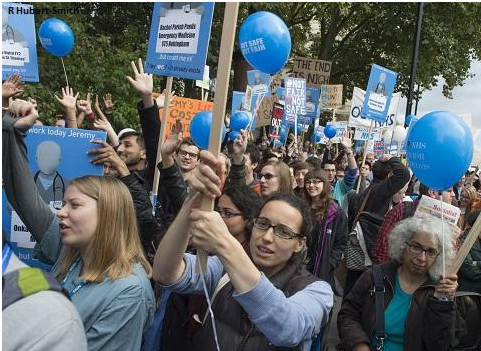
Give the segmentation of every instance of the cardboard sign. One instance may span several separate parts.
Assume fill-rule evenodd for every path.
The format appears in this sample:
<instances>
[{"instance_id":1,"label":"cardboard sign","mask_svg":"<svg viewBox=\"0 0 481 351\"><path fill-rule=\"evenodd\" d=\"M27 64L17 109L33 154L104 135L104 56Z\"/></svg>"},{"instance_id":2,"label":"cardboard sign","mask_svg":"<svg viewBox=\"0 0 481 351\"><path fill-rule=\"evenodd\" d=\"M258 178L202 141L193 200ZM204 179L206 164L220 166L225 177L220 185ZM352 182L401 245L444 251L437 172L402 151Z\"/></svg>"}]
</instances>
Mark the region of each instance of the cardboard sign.
<instances>
[{"instance_id":1,"label":"cardboard sign","mask_svg":"<svg viewBox=\"0 0 481 351\"><path fill-rule=\"evenodd\" d=\"M267 126L271 124L271 119L273 112L274 105L277 101L277 97L273 96L269 96L271 97L264 97L257 111L256 122L256 127L260 127ZM283 104L280 105L284 106Z\"/></svg>"},{"instance_id":2,"label":"cardboard sign","mask_svg":"<svg viewBox=\"0 0 481 351\"><path fill-rule=\"evenodd\" d=\"M280 135L281 125L284 113L284 105L283 105L279 103L274 103L272 113L271 124L269 133L269 137L275 139L279 139Z\"/></svg>"},{"instance_id":3,"label":"cardboard sign","mask_svg":"<svg viewBox=\"0 0 481 351\"><path fill-rule=\"evenodd\" d=\"M368 119L361 113L365 95L365 91L359 88L354 87L353 94L351 102L351 106L349 120L349 127L362 127L369 128L372 121ZM374 128L386 128L392 130L394 129L396 122L396 117L398 108L401 98L401 94L402 93L398 92L393 94L390 102L386 119L382 122L375 121Z\"/></svg>"},{"instance_id":4,"label":"cardboard sign","mask_svg":"<svg viewBox=\"0 0 481 351\"><path fill-rule=\"evenodd\" d=\"M2 11L3 15L2 26L2 80L4 81L16 73L20 74L22 82L39 82L36 43L36 36L33 10L33 5L28 5L17 3L2 3Z\"/></svg>"},{"instance_id":5,"label":"cardboard sign","mask_svg":"<svg viewBox=\"0 0 481 351\"><path fill-rule=\"evenodd\" d=\"M373 146L373 151L374 155L379 156L385 154L385 145L384 141L374 141Z\"/></svg>"},{"instance_id":6,"label":"cardboard sign","mask_svg":"<svg viewBox=\"0 0 481 351\"><path fill-rule=\"evenodd\" d=\"M178 97L173 100L171 107L169 109L169 117L167 121L166 132L166 138L168 138L173 131L182 131L184 137L190 137L190 123L195 114L202 111L212 111L214 103L212 102ZM159 117L162 121L162 110L159 110Z\"/></svg>"},{"instance_id":7,"label":"cardboard sign","mask_svg":"<svg viewBox=\"0 0 481 351\"><path fill-rule=\"evenodd\" d=\"M321 109L336 109L342 107L342 100L343 84L337 85L322 85L320 91L320 105Z\"/></svg>"},{"instance_id":8,"label":"cardboard sign","mask_svg":"<svg viewBox=\"0 0 481 351\"><path fill-rule=\"evenodd\" d=\"M292 76L306 79L306 84L310 87L321 88L322 85L329 83L329 79L331 71L332 62L315 59L301 57L294 58L294 63L292 72Z\"/></svg>"},{"instance_id":9,"label":"cardboard sign","mask_svg":"<svg viewBox=\"0 0 481 351\"><path fill-rule=\"evenodd\" d=\"M388 114L390 102L394 91L397 77L397 73L383 67L373 64L362 108L362 115L367 118L381 123L385 122Z\"/></svg>"},{"instance_id":10,"label":"cardboard sign","mask_svg":"<svg viewBox=\"0 0 481 351\"><path fill-rule=\"evenodd\" d=\"M153 13L146 60L146 73L190 79L202 80L205 65L213 14L214 2L191 2L168 2L166 3L155 3Z\"/></svg>"}]
</instances>

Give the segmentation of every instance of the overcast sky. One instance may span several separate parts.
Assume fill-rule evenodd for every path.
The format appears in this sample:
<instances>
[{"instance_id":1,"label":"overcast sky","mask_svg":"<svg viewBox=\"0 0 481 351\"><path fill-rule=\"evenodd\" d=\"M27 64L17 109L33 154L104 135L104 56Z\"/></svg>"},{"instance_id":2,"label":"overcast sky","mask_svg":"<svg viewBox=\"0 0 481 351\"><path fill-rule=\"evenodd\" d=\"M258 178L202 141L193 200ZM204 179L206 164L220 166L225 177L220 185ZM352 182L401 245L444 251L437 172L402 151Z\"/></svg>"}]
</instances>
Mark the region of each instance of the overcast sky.
<instances>
[{"instance_id":1,"label":"overcast sky","mask_svg":"<svg viewBox=\"0 0 481 351\"><path fill-rule=\"evenodd\" d=\"M473 127L477 128L481 128L481 61L472 61L470 72L475 74L475 77L466 80L463 86L453 88L453 99L445 98L442 93L442 86L445 80L440 76L438 84L433 90L424 92L418 106L418 116L422 116L427 113L432 111L441 110L449 111L458 114L472 114L472 119ZM404 116L406 107L407 99L402 97L398 110L398 115ZM414 100L412 111L413 115L415 110L415 102Z\"/></svg>"}]
</instances>

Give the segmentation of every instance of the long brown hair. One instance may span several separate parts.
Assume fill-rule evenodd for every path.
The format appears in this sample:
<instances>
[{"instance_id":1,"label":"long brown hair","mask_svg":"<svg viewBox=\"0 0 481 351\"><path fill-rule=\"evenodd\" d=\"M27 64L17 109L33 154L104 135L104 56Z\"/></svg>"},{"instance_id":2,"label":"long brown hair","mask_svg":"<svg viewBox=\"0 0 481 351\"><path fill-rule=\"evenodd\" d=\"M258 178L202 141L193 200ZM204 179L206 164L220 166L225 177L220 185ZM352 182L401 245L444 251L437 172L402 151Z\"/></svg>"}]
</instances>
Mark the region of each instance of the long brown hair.
<instances>
[{"instance_id":1,"label":"long brown hair","mask_svg":"<svg viewBox=\"0 0 481 351\"><path fill-rule=\"evenodd\" d=\"M290 171L289 166L282 161L272 160L264 164L263 168L266 166L272 166L277 174L276 174L279 178L279 188L275 193L286 194L293 194L293 180Z\"/></svg>"},{"instance_id":2,"label":"long brown hair","mask_svg":"<svg viewBox=\"0 0 481 351\"><path fill-rule=\"evenodd\" d=\"M112 177L86 176L71 180L69 186L74 186L82 193L97 201L98 211L98 222L96 231L88 248L91 255L91 259L87 266L83 267L82 279L92 282L102 282L106 274L111 280L127 276L133 273L132 264L138 262L143 266L149 278L152 273L152 268L145 257L140 241L135 210L131 195L127 187L119 180ZM67 271L81 252L76 248L66 246L60 265L59 279L63 279Z\"/></svg>"},{"instance_id":3,"label":"long brown hair","mask_svg":"<svg viewBox=\"0 0 481 351\"><path fill-rule=\"evenodd\" d=\"M331 200L331 187L327 175L325 171L321 169L313 169L307 173L304 179L304 190L303 188L305 198L310 205L313 218L317 221L321 221L325 219L327 212L328 207ZM323 184L323 188L319 197L319 199L313 200L306 189L307 180L311 179L320 179Z\"/></svg>"}]
</instances>

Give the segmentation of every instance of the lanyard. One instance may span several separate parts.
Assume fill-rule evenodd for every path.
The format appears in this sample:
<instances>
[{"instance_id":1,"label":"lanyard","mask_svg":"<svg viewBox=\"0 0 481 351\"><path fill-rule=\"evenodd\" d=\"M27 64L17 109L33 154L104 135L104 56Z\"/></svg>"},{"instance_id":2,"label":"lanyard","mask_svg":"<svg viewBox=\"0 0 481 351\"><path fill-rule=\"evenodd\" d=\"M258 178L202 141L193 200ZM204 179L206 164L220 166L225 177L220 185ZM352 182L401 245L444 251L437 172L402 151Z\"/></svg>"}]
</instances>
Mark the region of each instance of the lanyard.
<instances>
[{"instance_id":1,"label":"lanyard","mask_svg":"<svg viewBox=\"0 0 481 351\"><path fill-rule=\"evenodd\" d=\"M12 251L12 250L8 242L5 242L2 249L2 275L6 273L5 272L9 263L11 257Z\"/></svg>"},{"instance_id":2,"label":"lanyard","mask_svg":"<svg viewBox=\"0 0 481 351\"><path fill-rule=\"evenodd\" d=\"M61 284L63 288L66 284L69 277L73 270L77 267L80 262L80 257L78 257L74 262L67 272L65 277L62 281ZM87 281L83 281L71 290L69 292L70 297L71 297L76 293L84 286L88 283Z\"/></svg>"}]
</instances>

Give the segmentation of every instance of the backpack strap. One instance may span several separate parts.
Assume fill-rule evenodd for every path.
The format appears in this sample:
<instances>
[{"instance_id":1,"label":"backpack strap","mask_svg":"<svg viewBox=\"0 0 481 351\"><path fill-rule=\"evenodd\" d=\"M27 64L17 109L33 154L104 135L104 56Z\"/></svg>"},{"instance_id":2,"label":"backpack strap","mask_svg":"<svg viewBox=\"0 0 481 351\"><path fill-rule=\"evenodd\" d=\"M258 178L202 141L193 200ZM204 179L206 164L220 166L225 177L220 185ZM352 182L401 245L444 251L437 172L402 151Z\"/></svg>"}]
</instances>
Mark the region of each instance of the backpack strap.
<instances>
[{"instance_id":1,"label":"backpack strap","mask_svg":"<svg viewBox=\"0 0 481 351\"><path fill-rule=\"evenodd\" d=\"M378 342L376 350L384 350L383 343L386 338L385 325L385 311L384 300L385 288L383 282L383 276L381 266L375 264L372 268L372 272L374 284L374 288L371 294L374 293L375 301L375 336Z\"/></svg>"},{"instance_id":2,"label":"backpack strap","mask_svg":"<svg viewBox=\"0 0 481 351\"><path fill-rule=\"evenodd\" d=\"M41 291L55 291L64 294L69 300L70 298L68 292L48 273L38 268L26 267L13 271L2 276L2 280L3 284L2 291L3 296L2 301L2 311L6 308L17 301Z\"/></svg>"},{"instance_id":3,"label":"backpack strap","mask_svg":"<svg viewBox=\"0 0 481 351\"><path fill-rule=\"evenodd\" d=\"M356 228L355 227L360 215L363 211L370 194L371 191L373 187L371 185L367 191L366 195L360 207L359 208L355 218L353 224L352 228Z\"/></svg>"},{"instance_id":4,"label":"backpack strap","mask_svg":"<svg viewBox=\"0 0 481 351\"><path fill-rule=\"evenodd\" d=\"M230 278L227 273L225 273L218 282L211 298L211 305L212 305L219 292L226 284L230 282ZM202 321L202 325L206 320L209 314L209 309L207 309L207 310Z\"/></svg>"}]
</instances>

